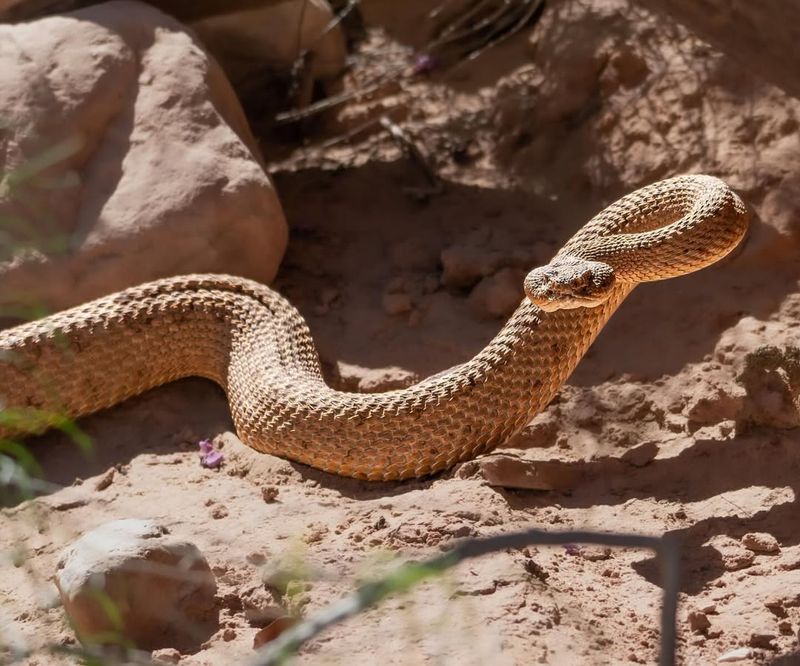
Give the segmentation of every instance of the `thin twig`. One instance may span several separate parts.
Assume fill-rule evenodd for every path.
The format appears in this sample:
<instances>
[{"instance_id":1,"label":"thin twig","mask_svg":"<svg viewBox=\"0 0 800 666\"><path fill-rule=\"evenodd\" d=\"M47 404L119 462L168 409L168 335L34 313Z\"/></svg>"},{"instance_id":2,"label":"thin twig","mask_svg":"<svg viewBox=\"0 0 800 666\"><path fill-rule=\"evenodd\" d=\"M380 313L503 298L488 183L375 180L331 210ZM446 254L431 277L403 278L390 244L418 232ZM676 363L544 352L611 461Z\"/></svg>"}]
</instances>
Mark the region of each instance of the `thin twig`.
<instances>
[{"instance_id":1,"label":"thin twig","mask_svg":"<svg viewBox=\"0 0 800 666\"><path fill-rule=\"evenodd\" d=\"M469 539L461 542L450 552L419 563L407 563L383 578L360 586L353 595L331 605L314 616L289 629L273 642L258 651L247 666L280 666L295 654L302 645L330 627L361 612L392 594L405 591L421 581L441 573L466 560L507 549L519 549L533 545L560 545L572 543L588 543L616 547L636 547L654 550L661 564L663 599L661 618L661 647L659 661L660 666L674 666L679 570L679 559L677 546L673 538L630 534L580 531L547 532L536 529L484 538Z\"/></svg>"},{"instance_id":2,"label":"thin twig","mask_svg":"<svg viewBox=\"0 0 800 666\"><path fill-rule=\"evenodd\" d=\"M351 140L355 137L378 123L379 119L375 118L371 118L342 134L333 137L320 145L320 149L328 149Z\"/></svg>"},{"instance_id":3,"label":"thin twig","mask_svg":"<svg viewBox=\"0 0 800 666\"><path fill-rule=\"evenodd\" d=\"M386 116L382 116L379 120L380 125L387 131L392 139L399 144L401 148L418 166L424 174L426 179L431 187L438 190L441 186L439 178L431 166L428 159L416 144L401 127Z\"/></svg>"},{"instance_id":4,"label":"thin twig","mask_svg":"<svg viewBox=\"0 0 800 666\"><path fill-rule=\"evenodd\" d=\"M511 28L498 35L498 29L493 33L497 36L484 44L483 46L469 53L467 57L455 65L455 67L464 62L470 62L498 44L508 39L517 33L531 21L535 15L544 5L544 0L525 0L529 6L527 11L521 17Z\"/></svg>"},{"instance_id":5,"label":"thin twig","mask_svg":"<svg viewBox=\"0 0 800 666\"><path fill-rule=\"evenodd\" d=\"M300 110L294 110L275 115L276 124L284 124L298 121L339 105L345 102L370 94L386 84L396 79L399 74L409 66L405 64L396 68L380 78L361 88L330 97L310 105Z\"/></svg>"},{"instance_id":6,"label":"thin twig","mask_svg":"<svg viewBox=\"0 0 800 666\"><path fill-rule=\"evenodd\" d=\"M360 0L349 0L347 5L329 22L316 38L312 41L307 49L311 49L317 45L321 40L324 37L342 22L352 11L355 7L359 5Z\"/></svg>"}]
</instances>

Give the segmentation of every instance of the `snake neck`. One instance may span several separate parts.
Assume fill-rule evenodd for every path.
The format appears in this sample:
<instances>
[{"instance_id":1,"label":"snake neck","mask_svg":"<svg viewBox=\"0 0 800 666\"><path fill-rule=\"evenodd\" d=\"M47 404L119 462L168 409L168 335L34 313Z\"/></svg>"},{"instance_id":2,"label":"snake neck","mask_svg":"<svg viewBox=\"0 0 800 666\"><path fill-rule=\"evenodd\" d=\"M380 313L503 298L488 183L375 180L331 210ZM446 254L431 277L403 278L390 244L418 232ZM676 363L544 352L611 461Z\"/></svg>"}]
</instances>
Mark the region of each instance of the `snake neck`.
<instances>
[{"instance_id":1,"label":"snake neck","mask_svg":"<svg viewBox=\"0 0 800 666\"><path fill-rule=\"evenodd\" d=\"M375 394L356 394L338 391L324 384L316 373L299 372L289 363L284 372L262 372L263 365L272 363L269 357L260 358L253 348L231 357L228 392L237 430L244 441L255 448L296 460L330 472L359 478L387 480L423 476L446 468L495 447L520 430L550 402L606 322L633 287L621 286L599 307L545 313L525 299L498 334L471 360L406 388Z\"/></svg>"}]
</instances>

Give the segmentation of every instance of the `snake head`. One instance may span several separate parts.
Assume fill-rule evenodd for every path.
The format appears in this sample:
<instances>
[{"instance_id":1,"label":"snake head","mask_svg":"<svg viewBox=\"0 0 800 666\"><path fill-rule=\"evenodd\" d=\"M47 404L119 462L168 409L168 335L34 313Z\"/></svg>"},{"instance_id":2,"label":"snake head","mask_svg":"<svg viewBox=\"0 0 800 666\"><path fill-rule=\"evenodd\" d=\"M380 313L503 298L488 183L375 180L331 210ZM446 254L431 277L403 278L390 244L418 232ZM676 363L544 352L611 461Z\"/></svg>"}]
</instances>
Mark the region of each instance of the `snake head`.
<instances>
[{"instance_id":1,"label":"snake head","mask_svg":"<svg viewBox=\"0 0 800 666\"><path fill-rule=\"evenodd\" d=\"M550 312L562 309L572 309L580 307L596 307L607 300L615 284L615 275L612 267L605 263L568 256L561 256L553 259L548 265L532 270L525 279L524 288L528 299L544 311Z\"/></svg>"}]
</instances>

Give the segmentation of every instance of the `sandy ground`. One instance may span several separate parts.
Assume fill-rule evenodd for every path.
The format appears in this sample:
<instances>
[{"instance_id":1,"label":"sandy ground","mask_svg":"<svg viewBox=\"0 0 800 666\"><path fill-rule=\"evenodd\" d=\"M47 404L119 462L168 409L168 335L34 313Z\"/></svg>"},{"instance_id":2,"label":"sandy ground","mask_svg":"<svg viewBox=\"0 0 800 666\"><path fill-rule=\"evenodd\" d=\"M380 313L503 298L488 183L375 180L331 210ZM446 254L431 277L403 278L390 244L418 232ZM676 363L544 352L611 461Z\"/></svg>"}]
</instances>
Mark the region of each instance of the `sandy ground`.
<instances>
[{"instance_id":1,"label":"sandy ground","mask_svg":"<svg viewBox=\"0 0 800 666\"><path fill-rule=\"evenodd\" d=\"M495 254L498 269L545 261L590 215L627 190L679 172L709 172L729 180L754 210L753 231L738 255L694 276L641 287L626 301L552 405L511 446L525 461L549 461L579 473L580 479L559 493L492 488L468 467L416 483L372 484L341 479L246 449L234 436L223 393L203 380L190 380L162 388L81 423L95 445L89 460L63 437L50 435L31 443L50 480L66 488L0 512L0 551L22 550L17 566L0 564L2 611L29 644L73 641L50 581L59 551L80 533L113 518L154 518L197 543L218 575L220 629L181 657L180 664L235 664L249 655L259 622L248 609L277 605L308 615L352 590L357 581L386 570L393 558L419 559L442 551L458 538L526 528L585 528L679 535L683 543L679 652L684 664L707 664L736 647L752 648L743 663L800 664L800 514L796 501L800 464L800 422L789 360L778 371L758 366L760 347L800 345L800 134L800 103L735 64L678 26L623 1L551 1L537 26L454 70L398 79L312 123L307 147L264 144L293 233L277 285L306 315L332 381L352 389L378 390L442 370L473 355L500 329L502 318L489 318L468 290L442 285L441 252L466 240ZM659 577L650 554L637 550L532 548L487 556L330 630L304 649L299 663L406 664L654 664L658 651ZM421 2L371 17L346 88L413 60ZM445 181L440 192L427 192L423 174L376 125L333 145L330 140L385 113L404 126ZM310 565L284 596L263 585L263 570L293 559ZM227 458L221 470L200 468L196 446L203 437L215 437ZM759 553L750 533L772 534L778 550ZM111 467L116 471L107 489L95 487ZM30 658L29 664L56 663L50 656ZM752 381L736 380L749 362ZM278 490L274 501L265 501L264 488Z\"/></svg>"}]
</instances>

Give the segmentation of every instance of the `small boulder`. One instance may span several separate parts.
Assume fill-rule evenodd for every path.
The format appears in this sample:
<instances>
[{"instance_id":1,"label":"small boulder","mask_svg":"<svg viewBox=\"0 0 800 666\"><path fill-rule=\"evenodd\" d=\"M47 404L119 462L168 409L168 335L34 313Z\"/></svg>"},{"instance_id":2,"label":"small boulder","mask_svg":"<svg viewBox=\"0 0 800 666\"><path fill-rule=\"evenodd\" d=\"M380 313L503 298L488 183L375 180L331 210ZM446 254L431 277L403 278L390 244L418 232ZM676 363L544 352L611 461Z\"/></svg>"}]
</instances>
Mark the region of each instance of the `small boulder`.
<instances>
[{"instance_id":1,"label":"small boulder","mask_svg":"<svg viewBox=\"0 0 800 666\"><path fill-rule=\"evenodd\" d=\"M718 535L710 540L709 545L717 551L719 555L724 569L728 571L734 571L746 568L753 564L755 557L754 553L746 548L738 541L724 535Z\"/></svg>"},{"instance_id":2,"label":"small boulder","mask_svg":"<svg viewBox=\"0 0 800 666\"><path fill-rule=\"evenodd\" d=\"M254 86L263 85L264 70L280 68L289 73L300 58L305 58L307 82L324 81L337 76L344 69L347 53L345 36L329 3L325 0L286 0L281 2L216 14L191 23L191 27L220 63L236 89L245 95L252 93Z\"/></svg>"},{"instance_id":3,"label":"small boulder","mask_svg":"<svg viewBox=\"0 0 800 666\"><path fill-rule=\"evenodd\" d=\"M474 287L468 299L469 306L473 314L477 317L483 319L503 318L507 317L519 306L524 294L523 287L524 273L516 269L504 268L492 275L484 278Z\"/></svg>"},{"instance_id":4,"label":"small boulder","mask_svg":"<svg viewBox=\"0 0 800 666\"><path fill-rule=\"evenodd\" d=\"M705 613L699 610L693 610L688 613L687 620L693 632L700 633L706 632L711 626L710 621Z\"/></svg>"},{"instance_id":5,"label":"small boulder","mask_svg":"<svg viewBox=\"0 0 800 666\"><path fill-rule=\"evenodd\" d=\"M196 647L216 630L215 579L205 558L195 545L170 535L166 528L146 520L126 519L107 523L83 535L63 552L59 560L56 582L65 610L80 640L85 643L132 641L137 647L145 649L176 648L182 651Z\"/></svg>"},{"instance_id":6,"label":"small boulder","mask_svg":"<svg viewBox=\"0 0 800 666\"><path fill-rule=\"evenodd\" d=\"M741 541L743 546L754 553L763 554L778 554L781 550L780 545L775 537L768 533L748 533L743 536Z\"/></svg>"},{"instance_id":7,"label":"small boulder","mask_svg":"<svg viewBox=\"0 0 800 666\"><path fill-rule=\"evenodd\" d=\"M502 258L498 253L482 246L467 244L457 244L446 248L441 253L441 262L443 269L442 282L446 287L459 288L472 287L485 276L489 275L497 269Z\"/></svg>"},{"instance_id":8,"label":"small boulder","mask_svg":"<svg viewBox=\"0 0 800 666\"><path fill-rule=\"evenodd\" d=\"M582 475L580 471L575 469L574 464L557 461L538 461L525 459L514 455L496 453L465 463L458 470L457 475L461 478L472 478L476 477L484 479L489 485L506 488L536 490L568 490L574 488L580 480Z\"/></svg>"}]
</instances>

